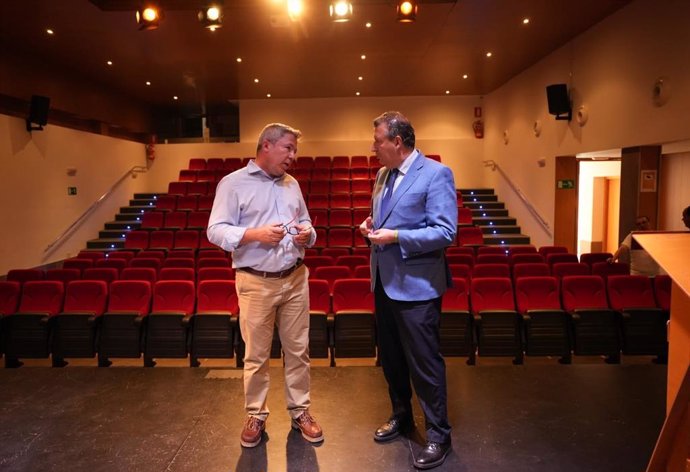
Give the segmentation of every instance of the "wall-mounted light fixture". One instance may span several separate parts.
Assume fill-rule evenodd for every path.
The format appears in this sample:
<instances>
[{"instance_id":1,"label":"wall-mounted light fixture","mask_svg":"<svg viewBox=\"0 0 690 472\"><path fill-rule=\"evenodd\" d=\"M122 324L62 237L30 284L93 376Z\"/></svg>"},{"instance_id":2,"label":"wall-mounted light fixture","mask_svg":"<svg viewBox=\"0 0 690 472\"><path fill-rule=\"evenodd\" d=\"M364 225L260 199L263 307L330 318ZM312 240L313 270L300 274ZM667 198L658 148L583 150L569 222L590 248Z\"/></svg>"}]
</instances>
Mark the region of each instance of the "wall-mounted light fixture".
<instances>
[{"instance_id":1,"label":"wall-mounted light fixture","mask_svg":"<svg viewBox=\"0 0 690 472\"><path fill-rule=\"evenodd\" d=\"M222 6L219 4L213 3L199 11L198 16L199 20L204 26L206 28L212 31L214 31L222 26L223 13Z\"/></svg>"}]
</instances>

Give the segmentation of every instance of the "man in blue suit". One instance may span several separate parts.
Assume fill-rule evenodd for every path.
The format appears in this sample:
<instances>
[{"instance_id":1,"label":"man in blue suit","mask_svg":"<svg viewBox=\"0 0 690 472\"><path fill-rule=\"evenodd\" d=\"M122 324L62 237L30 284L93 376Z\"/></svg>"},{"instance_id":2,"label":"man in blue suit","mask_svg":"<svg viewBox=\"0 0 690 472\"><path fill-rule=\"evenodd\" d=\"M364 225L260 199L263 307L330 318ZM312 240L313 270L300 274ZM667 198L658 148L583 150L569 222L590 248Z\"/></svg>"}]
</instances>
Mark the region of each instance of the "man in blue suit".
<instances>
[{"instance_id":1,"label":"man in blue suit","mask_svg":"<svg viewBox=\"0 0 690 472\"><path fill-rule=\"evenodd\" d=\"M439 350L439 327L442 296L451 280L443 249L453 243L457 229L457 200L453 175L449 168L424 156L415 146L414 130L408 119L399 112L386 112L374 120L374 141L372 148L383 167L379 170L374 187L372 213L360 226L360 231L372 243L371 261L372 289L375 294L375 308L380 361L388 383L393 415L373 434L377 442L387 441L414 429L411 380L425 416L427 443L415 460L414 466L423 470L441 465L451 449L451 428L448 421L445 364Z\"/></svg>"}]
</instances>

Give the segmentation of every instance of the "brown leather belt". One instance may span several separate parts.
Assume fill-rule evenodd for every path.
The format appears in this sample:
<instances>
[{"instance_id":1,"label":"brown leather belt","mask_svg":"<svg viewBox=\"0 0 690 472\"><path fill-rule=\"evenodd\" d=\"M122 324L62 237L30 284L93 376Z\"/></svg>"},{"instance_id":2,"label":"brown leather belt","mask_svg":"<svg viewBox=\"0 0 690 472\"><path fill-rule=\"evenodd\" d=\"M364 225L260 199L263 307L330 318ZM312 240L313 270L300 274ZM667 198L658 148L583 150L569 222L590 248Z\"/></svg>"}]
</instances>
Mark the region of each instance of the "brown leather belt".
<instances>
[{"instance_id":1,"label":"brown leather belt","mask_svg":"<svg viewBox=\"0 0 690 472\"><path fill-rule=\"evenodd\" d=\"M250 267L245 267L237 268L237 270L249 273L258 276L265 278L278 278L278 279L286 277L291 274L303 264L303 259L298 259L295 265L289 268L282 271L276 272L272 272L262 271L256 270Z\"/></svg>"}]
</instances>

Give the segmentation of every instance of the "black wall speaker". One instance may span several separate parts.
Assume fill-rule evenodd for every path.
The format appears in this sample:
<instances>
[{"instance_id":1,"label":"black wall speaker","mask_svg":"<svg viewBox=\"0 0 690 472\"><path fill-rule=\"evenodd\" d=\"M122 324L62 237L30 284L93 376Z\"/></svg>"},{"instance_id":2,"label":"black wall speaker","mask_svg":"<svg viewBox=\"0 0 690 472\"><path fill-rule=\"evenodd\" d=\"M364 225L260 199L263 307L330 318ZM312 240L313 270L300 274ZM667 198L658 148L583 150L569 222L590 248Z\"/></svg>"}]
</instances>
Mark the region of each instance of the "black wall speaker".
<instances>
[{"instance_id":1,"label":"black wall speaker","mask_svg":"<svg viewBox=\"0 0 690 472\"><path fill-rule=\"evenodd\" d=\"M546 87L549 114L556 115L556 119L571 119L571 107L566 84L553 84ZM568 116L560 116L566 114Z\"/></svg>"},{"instance_id":2,"label":"black wall speaker","mask_svg":"<svg viewBox=\"0 0 690 472\"><path fill-rule=\"evenodd\" d=\"M46 126L48 119L48 113L50 105L50 101L49 97L34 95L32 95L29 112L29 116L27 119L27 131L36 130L42 130L42 126ZM30 125L35 124L39 125L37 128Z\"/></svg>"}]
</instances>

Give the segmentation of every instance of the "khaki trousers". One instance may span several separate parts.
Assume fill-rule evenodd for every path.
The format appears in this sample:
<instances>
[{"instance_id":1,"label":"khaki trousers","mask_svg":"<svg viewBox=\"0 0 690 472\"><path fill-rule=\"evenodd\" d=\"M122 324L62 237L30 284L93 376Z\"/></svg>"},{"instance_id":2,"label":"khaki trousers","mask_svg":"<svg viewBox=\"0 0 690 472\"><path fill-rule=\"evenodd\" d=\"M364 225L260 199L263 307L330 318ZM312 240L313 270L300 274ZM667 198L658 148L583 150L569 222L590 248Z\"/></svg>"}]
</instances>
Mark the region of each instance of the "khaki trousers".
<instances>
[{"instance_id":1,"label":"khaki trousers","mask_svg":"<svg viewBox=\"0 0 690 472\"><path fill-rule=\"evenodd\" d=\"M284 355L285 392L287 408L292 418L296 418L310 406L310 369L308 345L309 341L309 303L308 268L302 266L283 279L266 278L241 271L236 271L236 287L239 301L240 313L239 319L241 333L246 345L244 361L244 380L245 408L248 414L265 421L269 413L267 398L269 387L269 359L274 327L274 323L277 327Z\"/></svg>"}]
</instances>

